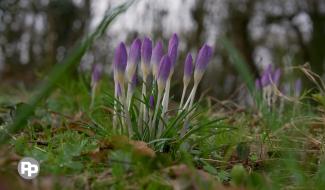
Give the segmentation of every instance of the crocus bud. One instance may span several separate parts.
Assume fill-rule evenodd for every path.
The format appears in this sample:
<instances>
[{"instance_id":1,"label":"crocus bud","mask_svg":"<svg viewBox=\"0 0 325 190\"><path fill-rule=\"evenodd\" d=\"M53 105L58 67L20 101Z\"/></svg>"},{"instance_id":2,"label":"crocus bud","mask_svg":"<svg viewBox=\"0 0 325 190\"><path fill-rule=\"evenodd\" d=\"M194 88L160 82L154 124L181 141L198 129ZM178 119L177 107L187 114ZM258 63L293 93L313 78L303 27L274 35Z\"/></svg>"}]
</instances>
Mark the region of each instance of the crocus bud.
<instances>
[{"instance_id":1,"label":"crocus bud","mask_svg":"<svg viewBox=\"0 0 325 190\"><path fill-rule=\"evenodd\" d=\"M262 89L261 80L260 79L256 79L255 82L255 88L258 90Z\"/></svg>"},{"instance_id":2,"label":"crocus bud","mask_svg":"<svg viewBox=\"0 0 325 190\"><path fill-rule=\"evenodd\" d=\"M260 80L261 86L262 88L267 86L273 83L276 86L278 86L280 81L281 71L279 68L273 72L272 65L270 64L264 71Z\"/></svg>"},{"instance_id":3,"label":"crocus bud","mask_svg":"<svg viewBox=\"0 0 325 190\"><path fill-rule=\"evenodd\" d=\"M96 85L100 79L102 70L102 66L98 64L95 64L93 67L91 78L91 85L92 87L96 86Z\"/></svg>"},{"instance_id":4,"label":"crocus bud","mask_svg":"<svg viewBox=\"0 0 325 190\"><path fill-rule=\"evenodd\" d=\"M163 45L161 41L158 41L156 45L153 50L152 57L152 70L153 76L154 76L156 80L157 78L157 77L159 66L160 61L164 53L163 50Z\"/></svg>"},{"instance_id":5,"label":"crocus bud","mask_svg":"<svg viewBox=\"0 0 325 190\"><path fill-rule=\"evenodd\" d=\"M161 60L160 63L159 67L157 81L158 85L158 89L161 93L163 91L166 85L166 82L169 77L171 69L171 61L168 55L164 55Z\"/></svg>"},{"instance_id":6,"label":"crocus bud","mask_svg":"<svg viewBox=\"0 0 325 190\"><path fill-rule=\"evenodd\" d=\"M150 67L151 58L152 54L152 42L148 37L144 38L141 49L141 54L142 62L141 67L143 74L144 80L146 80L146 79L150 73L151 68Z\"/></svg>"},{"instance_id":7,"label":"crocus bud","mask_svg":"<svg viewBox=\"0 0 325 190\"><path fill-rule=\"evenodd\" d=\"M155 96L151 95L149 101L150 110L151 108L153 110L155 106L154 105L154 97Z\"/></svg>"},{"instance_id":8,"label":"crocus bud","mask_svg":"<svg viewBox=\"0 0 325 190\"><path fill-rule=\"evenodd\" d=\"M301 93L302 89L302 82L300 78L295 81L295 86L294 93L295 97L299 97Z\"/></svg>"},{"instance_id":9,"label":"crocus bud","mask_svg":"<svg viewBox=\"0 0 325 190\"><path fill-rule=\"evenodd\" d=\"M129 60L127 65L126 68L126 77L129 83L130 82L131 82L134 75L136 71L137 66L139 63L141 59L141 42L138 38L134 40L130 48L129 56Z\"/></svg>"},{"instance_id":10,"label":"crocus bud","mask_svg":"<svg viewBox=\"0 0 325 190\"><path fill-rule=\"evenodd\" d=\"M280 68L276 69L277 70L273 73L272 77L272 81L277 87L279 84L279 83L281 75L281 69Z\"/></svg>"},{"instance_id":11,"label":"crocus bud","mask_svg":"<svg viewBox=\"0 0 325 190\"><path fill-rule=\"evenodd\" d=\"M173 70L174 68L176 63L177 55L179 40L177 34L173 34L172 38L169 41L168 50L168 54L170 58Z\"/></svg>"},{"instance_id":12,"label":"crocus bud","mask_svg":"<svg viewBox=\"0 0 325 190\"><path fill-rule=\"evenodd\" d=\"M114 58L114 63L113 61L114 67L114 79L121 85L125 84L124 83L124 74L127 64L127 53L125 45L122 41L117 48L116 47Z\"/></svg>"},{"instance_id":13,"label":"crocus bud","mask_svg":"<svg viewBox=\"0 0 325 190\"><path fill-rule=\"evenodd\" d=\"M184 84L188 84L192 76L193 72L193 62L192 55L189 53L188 53L185 61L184 68L184 73L183 80Z\"/></svg>"},{"instance_id":14,"label":"crocus bud","mask_svg":"<svg viewBox=\"0 0 325 190\"><path fill-rule=\"evenodd\" d=\"M261 83L262 87L264 87L270 84L270 80L271 76L270 78L271 74L267 73L263 75L262 74Z\"/></svg>"},{"instance_id":15,"label":"crocus bud","mask_svg":"<svg viewBox=\"0 0 325 190\"><path fill-rule=\"evenodd\" d=\"M272 73L272 64L268 64L265 70L263 71L262 76L267 75Z\"/></svg>"},{"instance_id":16,"label":"crocus bud","mask_svg":"<svg viewBox=\"0 0 325 190\"><path fill-rule=\"evenodd\" d=\"M202 78L203 74L206 69L208 64L210 61L212 57L212 51L213 51L211 47L206 44L204 44L200 50L197 56L194 75L194 80L197 84Z\"/></svg>"},{"instance_id":17,"label":"crocus bud","mask_svg":"<svg viewBox=\"0 0 325 190\"><path fill-rule=\"evenodd\" d=\"M269 64L262 74L261 81L261 86L264 87L270 84L271 83L270 79L272 78L272 66L273 65Z\"/></svg>"}]
</instances>

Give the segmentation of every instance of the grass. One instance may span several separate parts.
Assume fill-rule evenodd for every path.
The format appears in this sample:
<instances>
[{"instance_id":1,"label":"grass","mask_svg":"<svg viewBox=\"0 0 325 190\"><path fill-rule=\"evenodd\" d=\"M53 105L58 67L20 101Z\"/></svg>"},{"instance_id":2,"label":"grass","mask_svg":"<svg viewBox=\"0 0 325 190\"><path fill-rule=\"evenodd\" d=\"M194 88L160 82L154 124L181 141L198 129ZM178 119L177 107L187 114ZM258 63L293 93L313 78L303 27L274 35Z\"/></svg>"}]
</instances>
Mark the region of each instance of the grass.
<instances>
[{"instance_id":1,"label":"grass","mask_svg":"<svg viewBox=\"0 0 325 190\"><path fill-rule=\"evenodd\" d=\"M325 185L322 180L325 174L324 156L324 135L322 114L325 107L320 103L314 102L312 107L308 96L302 98L298 106L291 102L285 103L283 114L276 111L264 116L248 108L234 106L227 102L222 105L210 106L205 106L209 100L202 100L197 107L197 116L192 120L193 126L185 139L178 136L179 130L175 130L175 118L170 120L169 126L171 126L169 134L155 141L148 139L140 139L136 137L131 141L125 136L115 133L112 129L112 106L109 102L109 94L113 94L111 85L104 82L100 82L94 108L89 108L90 99L89 90L82 79L77 79L63 82L46 101L42 101L37 107L33 116L22 131L11 136L10 140L6 146L2 146L2 152L8 155L3 157L2 170L4 174L15 171L16 159L25 156L31 156L41 161L41 173L37 180L40 186L46 178L52 179L51 188L70 189L88 188L99 189L106 187L121 189L170 189L180 185L203 188L219 186L223 188L244 187L250 189L280 189L284 188L293 189L322 189ZM12 107L8 106L10 102L6 101L1 108L2 130L13 122L21 107L11 102ZM20 180L17 174L13 174L16 180ZM165 149L160 149L161 142ZM110 81L106 78L101 81Z\"/></svg>"},{"instance_id":2,"label":"grass","mask_svg":"<svg viewBox=\"0 0 325 190\"><path fill-rule=\"evenodd\" d=\"M289 98L281 96L275 106L271 109L265 105L260 95L254 87L253 79L240 55L229 41L223 39L222 43L255 101L255 106L240 106L231 101L217 101L211 97L207 97L196 104L192 110L184 111L179 114L171 114L164 124L165 129L160 136L152 136L148 133L137 133L139 111L136 105L143 104L149 108L148 96L142 103L141 92L137 91L131 107L130 116L134 133L131 139L127 134L113 129L114 88L110 78L104 77L98 85L94 105L90 107L91 103L89 73L80 73L79 77L72 79L63 76L77 65L82 56L96 39L105 31L109 23L120 13L127 9L130 4L125 4L108 13L95 32L85 39L67 59L64 64L59 64L48 76L48 80L35 91L29 91L22 88L13 90L14 94L4 94L0 100L0 125L1 135L0 160L0 183L9 189L46 189L190 189L325 189L324 136L325 132L324 127L325 97L322 81L304 67L300 68L313 82L317 82L317 90L306 91L300 97ZM41 175L31 183L21 180L16 171L17 163L23 156L31 156L41 162ZM188 130L183 130L187 117L190 124Z\"/></svg>"}]
</instances>

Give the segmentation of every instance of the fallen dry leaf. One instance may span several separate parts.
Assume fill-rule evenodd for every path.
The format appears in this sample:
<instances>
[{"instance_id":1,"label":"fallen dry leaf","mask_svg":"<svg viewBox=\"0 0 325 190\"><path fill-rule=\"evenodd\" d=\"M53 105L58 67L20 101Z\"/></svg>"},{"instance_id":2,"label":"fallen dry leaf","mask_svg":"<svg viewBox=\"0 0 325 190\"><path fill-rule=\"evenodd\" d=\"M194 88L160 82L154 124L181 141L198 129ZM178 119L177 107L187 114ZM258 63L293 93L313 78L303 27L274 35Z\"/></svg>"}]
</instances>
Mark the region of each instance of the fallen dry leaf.
<instances>
[{"instance_id":1,"label":"fallen dry leaf","mask_svg":"<svg viewBox=\"0 0 325 190\"><path fill-rule=\"evenodd\" d=\"M70 123L66 126L70 129L80 132L84 133L90 136L94 136L95 134L92 130L85 128L81 126L80 125L80 124L76 122L72 122Z\"/></svg>"},{"instance_id":2,"label":"fallen dry leaf","mask_svg":"<svg viewBox=\"0 0 325 190\"><path fill-rule=\"evenodd\" d=\"M184 164L183 164L172 166L164 170L167 174L168 179L170 183L174 190L178 190L193 189L198 190L204 188L204 189L221 190L242 190L244 189L234 187L226 186L218 182L213 176L206 172L205 171L191 168Z\"/></svg>"},{"instance_id":3,"label":"fallen dry leaf","mask_svg":"<svg viewBox=\"0 0 325 190\"><path fill-rule=\"evenodd\" d=\"M148 143L146 143L142 141L130 141L130 143L133 147L135 153L143 156L147 156L152 158L156 156L155 151L150 148L147 144Z\"/></svg>"}]
</instances>

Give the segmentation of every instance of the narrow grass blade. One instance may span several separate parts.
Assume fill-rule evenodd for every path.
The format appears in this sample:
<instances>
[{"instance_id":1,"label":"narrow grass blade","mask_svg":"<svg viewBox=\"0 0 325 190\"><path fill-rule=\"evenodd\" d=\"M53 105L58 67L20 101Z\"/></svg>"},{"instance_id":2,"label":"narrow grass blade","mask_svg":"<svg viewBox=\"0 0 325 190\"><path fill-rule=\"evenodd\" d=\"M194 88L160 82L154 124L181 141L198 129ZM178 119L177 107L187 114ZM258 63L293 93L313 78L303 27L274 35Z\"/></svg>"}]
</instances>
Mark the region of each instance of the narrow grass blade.
<instances>
[{"instance_id":1,"label":"narrow grass blade","mask_svg":"<svg viewBox=\"0 0 325 190\"><path fill-rule=\"evenodd\" d=\"M25 106L21 112L17 115L12 125L8 127L7 133L0 133L0 144L2 144L8 140L10 134L15 133L23 128L28 118L32 115L34 111L41 101L45 99L56 89L57 85L65 78L66 74L74 68L79 64L81 59L95 40L102 36L106 30L108 26L118 15L127 10L127 8L135 1L129 1L121 5L108 12L107 13L95 31L88 36L83 40L73 49L71 54L65 59L60 63L56 64L52 70L48 75L48 78L41 84L37 93L32 97L27 106Z\"/></svg>"}]
</instances>

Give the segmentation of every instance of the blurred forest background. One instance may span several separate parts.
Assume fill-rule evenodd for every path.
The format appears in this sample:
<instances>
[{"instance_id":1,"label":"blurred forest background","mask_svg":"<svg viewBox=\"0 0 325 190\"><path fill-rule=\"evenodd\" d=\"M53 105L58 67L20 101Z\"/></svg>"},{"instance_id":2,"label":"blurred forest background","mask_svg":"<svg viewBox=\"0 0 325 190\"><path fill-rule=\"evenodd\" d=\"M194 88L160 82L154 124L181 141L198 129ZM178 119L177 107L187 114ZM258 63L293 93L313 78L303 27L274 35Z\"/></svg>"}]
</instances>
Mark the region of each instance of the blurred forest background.
<instances>
[{"instance_id":1,"label":"blurred forest background","mask_svg":"<svg viewBox=\"0 0 325 190\"><path fill-rule=\"evenodd\" d=\"M220 43L220 39L226 37L231 40L242 54L248 64L251 71L257 78L263 68L270 63L280 67L299 65L309 62L313 71L324 77L325 65L325 0L138 0L126 13L121 15L115 20L104 39L97 41L83 59L79 70L89 70L92 64L97 63L103 64L106 72L110 74L113 51L119 41L124 40L130 44L130 40L136 37L150 36L153 40L162 39L167 43L168 38L174 33L179 34L181 42L178 61L179 69L183 62L186 53L190 51L195 55L200 46L206 42L214 47L214 57L209 69L201 86L201 91L209 89L209 93L224 98L234 93L242 82L236 73ZM33 86L37 80L41 80L52 66L63 59L80 38L93 30L107 10L123 2L119 0L0 0L0 77L1 85L14 85L22 83L27 86ZM174 75L175 79L181 79L181 75ZM177 71L182 73L181 68Z\"/></svg>"}]
</instances>

